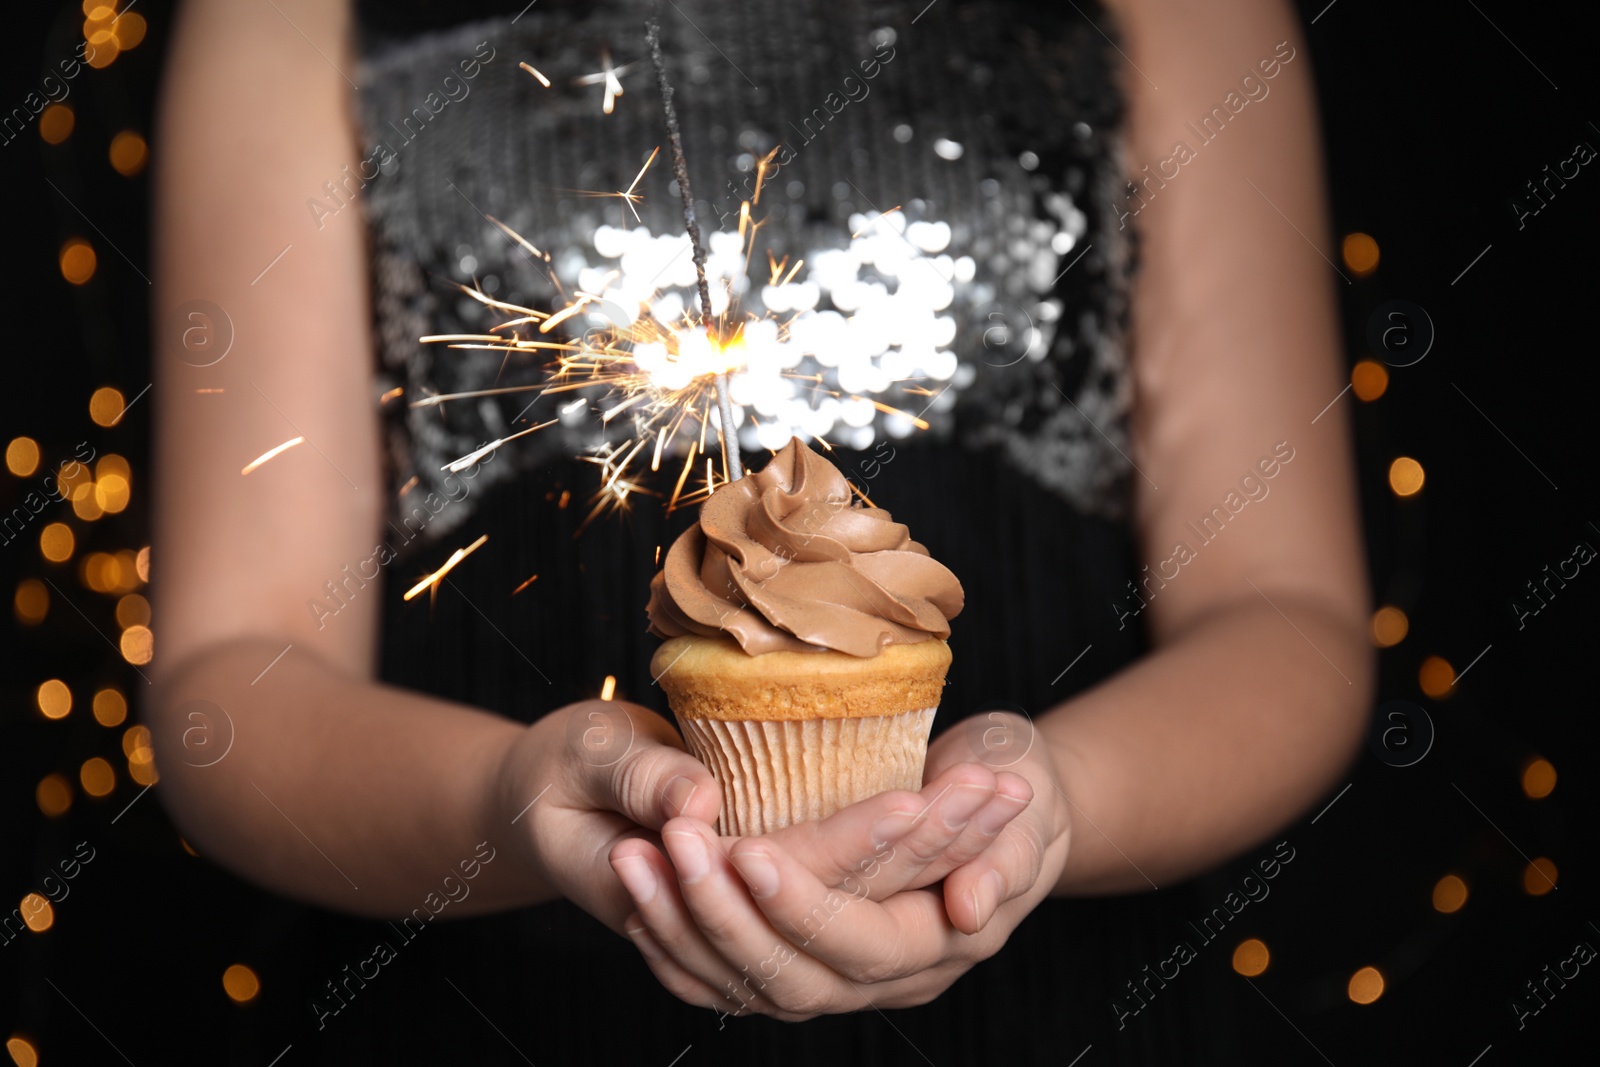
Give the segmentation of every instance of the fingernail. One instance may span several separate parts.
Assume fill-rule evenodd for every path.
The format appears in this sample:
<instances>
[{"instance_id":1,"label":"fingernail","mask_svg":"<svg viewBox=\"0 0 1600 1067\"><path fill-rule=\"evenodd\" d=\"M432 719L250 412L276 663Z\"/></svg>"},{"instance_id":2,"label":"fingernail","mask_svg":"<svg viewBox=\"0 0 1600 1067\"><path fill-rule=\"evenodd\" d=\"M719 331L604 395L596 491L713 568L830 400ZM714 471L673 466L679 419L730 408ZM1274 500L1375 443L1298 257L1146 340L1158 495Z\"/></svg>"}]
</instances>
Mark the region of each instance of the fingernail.
<instances>
[{"instance_id":1,"label":"fingernail","mask_svg":"<svg viewBox=\"0 0 1600 1067\"><path fill-rule=\"evenodd\" d=\"M900 840L914 828L921 817L911 813L897 813L885 817L877 822L870 831L875 848Z\"/></svg>"},{"instance_id":2,"label":"fingernail","mask_svg":"<svg viewBox=\"0 0 1600 1067\"><path fill-rule=\"evenodd\" d=\"M657 892L657 880L647 861L638 856L619 857L612 861L612 867L636 904L642 907L650 902Z\"/></svg>"},{"instance_id":3,"label":"fingernail","mask_svg":"<svg viewBox=\"0 0 1600 1067\"><path fill-rule=\"evenodd\" d=\"M688 884L696 883L709 872L709 859L704 842L697 833L681 831L669 831L663 837L677 840L677 846L672 852L672 858L681 882Z\"/></svg>"},{"instance_id":4,"label":"fingernail","mask_svg":"<svg viewBox=\"0 0 1600 1067\"><path fill-rule=\"evenodd\" d=\"M940 817L946 828L953 831L963 828L975 813L984 806L993 794L992 790L969 784L956 787L940 806Z\"/></svg>"},{"instance_id":5,"label":"fingernail","mask_svg":"<svg viewBox=\"0 0 1600 1067\"><path fill-rule=\"evenodd\" d=\"M753 896L757 898L767 898L777 893L779 888L779 877L775 866L767 854L760 852L748 851L732 855L733 863L749 885Z\"/></svg>"},{"instance_id":6,"label":"fingernail","mask_svg":"<svg viewBox=\"0 0 1600 1067\"><path fill-rule=\"evenodd\" d=\"M643 927L637 928L627 928L626 932L630 939L643 956L651 962L659 962L666 958L664 954L654 942L647 929Z\"/></svg>"},{"instance_id":7,"label":"fingernail","mask_svg":"<svg viewBox=\"0 0 1600 1067\"><path fill-rule=\"evenodd\" d=\"M990 870L972 890L974 911L979 930L986 925L998 906L1002 891L1002 880L998 871Z\"/></svg>"},{"instance_id":8,"label":"fingernail","mask_svg":"<svg viewBox=\"0 0 1600 1067\"><path fill-rule=\"evenodd\" d=\"M993 799L996 803L987 804L977 815L973 821L981 834L991 837L999 833L1026 805L1027 801L1005 794L997 794Z\"/></svg>"},{"instance_id":9,"label":"fingernail","mask_svg":"<svg viewBox=\"0 0 1600 1067\"><path fill-rule=\"evenodd\" d=\"M664 788L663 795L666 818L682 816L698 786L686 776L679 775L671 779Z\"/></svg>"}]
</instances>

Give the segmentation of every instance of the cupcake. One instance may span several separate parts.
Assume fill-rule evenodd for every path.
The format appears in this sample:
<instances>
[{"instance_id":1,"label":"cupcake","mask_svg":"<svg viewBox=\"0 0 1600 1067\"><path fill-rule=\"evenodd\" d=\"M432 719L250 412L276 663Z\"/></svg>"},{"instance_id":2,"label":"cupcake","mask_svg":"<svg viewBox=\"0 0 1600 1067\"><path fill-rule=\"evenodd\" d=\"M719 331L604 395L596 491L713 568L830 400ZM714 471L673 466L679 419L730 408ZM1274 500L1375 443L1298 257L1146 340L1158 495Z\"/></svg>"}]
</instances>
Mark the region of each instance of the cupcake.
<instances>
[{"instance_id":1,"label":"cupcake","mask_svg":"<svg viewBox=\"0 0 1600 1067\"><path fill-rule=\"evenodd\" d=\"M674 543L650 588L650 632L666 639L651 662L692 752L707 765L723 791L719 833L757 835L832 812L888 789L921 789L927 742L949 664L949 621L964 605L959 581L884 510L855 502L847 481L835 467L795 438L760 471L718 488L702 506L698 522Z\"/></svg>"}]
</instances>

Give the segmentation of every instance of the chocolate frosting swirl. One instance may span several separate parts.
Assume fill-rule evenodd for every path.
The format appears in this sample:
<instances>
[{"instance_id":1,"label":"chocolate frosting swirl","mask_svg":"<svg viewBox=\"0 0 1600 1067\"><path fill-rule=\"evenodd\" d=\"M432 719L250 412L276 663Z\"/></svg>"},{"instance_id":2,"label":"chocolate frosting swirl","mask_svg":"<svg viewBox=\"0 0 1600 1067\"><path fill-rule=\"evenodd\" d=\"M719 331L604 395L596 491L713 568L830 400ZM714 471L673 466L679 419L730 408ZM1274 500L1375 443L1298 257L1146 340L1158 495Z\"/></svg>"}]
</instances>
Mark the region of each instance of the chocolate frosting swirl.
<instances>
[{"instance_id":1,"label":"chocolate frosting swirl","mask_svg":"<svg viewBox=\"0 0 1600 1067\"><path fill-rule=\"evenodd\" d=\"M759 472L718 488L702 506L699 521L676 540L652 583L649 605L650 632L660 637L731 635L750 656L776 651L835 651L871 658L887 645L948 638L949 620L963 609L964 593L958 580L884 510L855 503L844 475L796 437Z\"/></svg>"}]
</instances>

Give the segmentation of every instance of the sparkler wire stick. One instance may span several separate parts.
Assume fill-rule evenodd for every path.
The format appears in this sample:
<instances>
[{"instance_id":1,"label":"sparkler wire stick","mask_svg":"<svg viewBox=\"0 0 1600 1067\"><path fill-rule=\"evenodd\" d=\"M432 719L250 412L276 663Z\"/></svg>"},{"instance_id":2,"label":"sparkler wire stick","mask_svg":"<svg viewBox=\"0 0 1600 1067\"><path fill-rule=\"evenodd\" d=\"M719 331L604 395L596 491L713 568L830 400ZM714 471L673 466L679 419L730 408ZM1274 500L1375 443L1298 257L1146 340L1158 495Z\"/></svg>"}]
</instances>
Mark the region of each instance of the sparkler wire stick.
<instances>
[{"instance_id":1,"label":"sparkler wire stick","mask_svg":"<svg viewBox=\"0 0 1600 1067\"><path fill-rule=\"evenodd\" d=\"M647 38L662 100L672 156L673 172L681 194L685 223L692 247L703 328L715 339L709 292L705 271L706 256L696 216L682 144L680 130L673 102L673 89L667 78L660 42L659 18L652 18L647 24ZM715 375L723 452L725 479L732 482L742 477L741 457L733 420L728 375L725 369Z\"/></svg>"}]
</instances>

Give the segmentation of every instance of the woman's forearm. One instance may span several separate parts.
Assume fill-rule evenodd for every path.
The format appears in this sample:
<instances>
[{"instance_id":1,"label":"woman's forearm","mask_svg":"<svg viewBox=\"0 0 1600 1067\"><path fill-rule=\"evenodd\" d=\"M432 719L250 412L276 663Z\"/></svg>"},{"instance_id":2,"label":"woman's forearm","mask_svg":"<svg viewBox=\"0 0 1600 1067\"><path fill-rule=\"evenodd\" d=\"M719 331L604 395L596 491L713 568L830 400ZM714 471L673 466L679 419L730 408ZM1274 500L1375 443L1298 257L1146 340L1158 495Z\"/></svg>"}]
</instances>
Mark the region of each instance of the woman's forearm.
<instances>
[{"instance_id":1,"label":"woman's forearm","mask_svg":"<svg viewBox=\"0 0 1600 1067\"><path fill-rule=\"evenodd\" d=\"M551 895L527 863L528 848L512 845L528 823L513 824L497 788L503 755L524 731L518 724L480 711L350 676L297 647L260 674L282 647L265 641L237 640L202 651L163 675L147 719L152 730L164 801L184 833L201 853L258 884L326 907L375 916L401 916L449 897L453 917L539 901Z\"/></svg>"},{"instance_id":2,"label":"woman's forearm","mask_svg":"<svg viewBox=\"0 0 1600 1067\"><path fill-rule=\"evenodd\" d=\"M1363 729L1371 675L1371 652L1348 612L1338 613L1309 599L1275 594L1273 602L1243 600L1207 618L1112 679L1039 718L1038 740L1049 745L1067 795L1072 828L1070 853L1056 892L1078 894L1144 890L1190 876L1253 845L1293 820L1324 794L1346 764Z\"/></svg>"}]
</instances>

